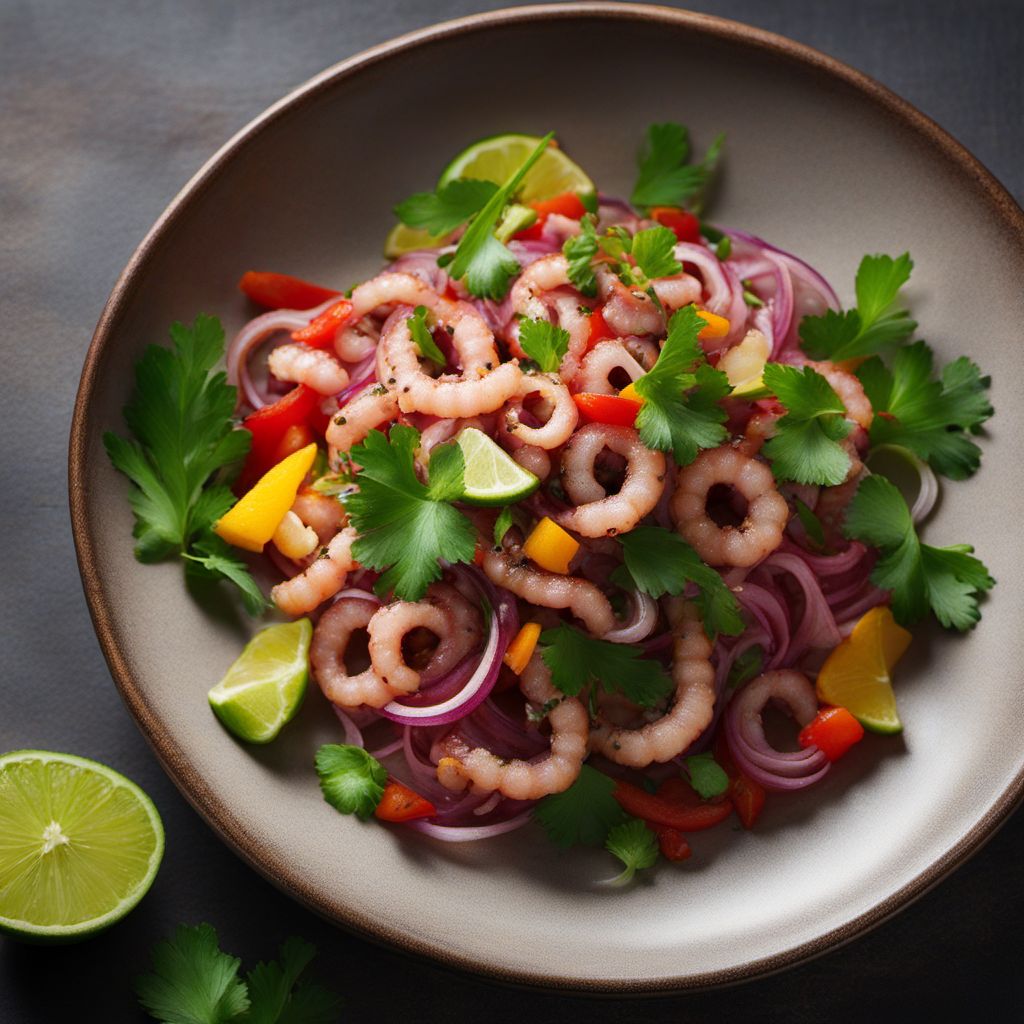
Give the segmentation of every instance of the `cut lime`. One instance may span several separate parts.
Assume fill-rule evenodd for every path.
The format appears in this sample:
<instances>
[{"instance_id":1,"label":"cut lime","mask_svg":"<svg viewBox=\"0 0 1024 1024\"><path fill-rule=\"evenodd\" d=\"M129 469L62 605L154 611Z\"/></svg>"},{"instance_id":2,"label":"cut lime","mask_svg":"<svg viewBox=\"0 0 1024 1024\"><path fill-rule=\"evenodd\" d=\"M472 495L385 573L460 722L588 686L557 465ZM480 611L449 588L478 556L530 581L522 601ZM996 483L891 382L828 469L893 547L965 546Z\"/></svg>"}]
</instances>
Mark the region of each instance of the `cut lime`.
<instances>
[{"instance_id":1,"label":"cut lime","mask_svg":"<svg viewBox=\"0 0 1024 1024\"><path fill-rule=\"evenodd\" d=\"M519 465L487 435L475 428L466 428L457 436L457 443L463 454L465 466L463 500L470 504L481 506L497 506L510 504L525 498L539 487L540 479Z\"/></svg>"},{"instance_id":2,"label":"cut lime","mask_svg":"<svg viewBox=\"0 0 1024 1024\"><path fill-rule=\"evenodd\" d=\"M284 725L294 717L303 700L308 680L308 655L313 626L308 618L268 627L255 635L221 681L208 692L211 707L223 724L237 737L250 743L267 743L276 737Z\"/></svg>"},{"instance_id":3,"label":"cut lime","mask_svg":"<svg viewBox=\"0 0 1024 1024\"><path fill-rule=\"evenodd\" d=\"M159 813L144 792L127 778L101 764L78 756L24 749L0 756L0 930L34 941L71 941L104 929L126 915L150 888L164 853L164 833Z\"/></svg>"},{"instance_id":4,"label":"cut lime","mask_svg":"<svg viewBox=\"0 0 1024 1024\"><path fill-rule=\"evenodd\" d=\"M500 185L513 175L541 142L541 137L512 133L488 137L469 146L452 160L442 173L438 183L438 187L458 178L482 179L492 181ZM527 173L519 189L517 198L524 204L551 198L567 192L594 193L595 185L582 169L552 142Z\"/></svg>"},{"instance_id":5,"label":"cut lime","mask_svg":"<svg viewBox=\"0 0 1024 1024\"><path fill-rule=\"evenodd\" d=\"M444 242L447 236L434 236L422 229L410 227L402 223L398 223L392 229L385 240L384 257L391 259L395 259L407 253L425 249L434 249L440 247Z\"/></svg>"}]
</instances>

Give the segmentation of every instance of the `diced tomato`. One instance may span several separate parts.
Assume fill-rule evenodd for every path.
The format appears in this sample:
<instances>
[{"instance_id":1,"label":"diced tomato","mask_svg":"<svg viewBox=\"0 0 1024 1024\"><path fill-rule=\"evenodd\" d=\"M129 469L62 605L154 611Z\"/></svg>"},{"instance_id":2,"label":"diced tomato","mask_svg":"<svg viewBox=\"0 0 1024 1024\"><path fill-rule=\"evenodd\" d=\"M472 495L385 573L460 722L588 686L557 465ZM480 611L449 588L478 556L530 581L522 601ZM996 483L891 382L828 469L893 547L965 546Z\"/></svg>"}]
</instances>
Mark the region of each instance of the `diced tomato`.
<instances>
[{"instance_id":1,"label":"diced tomato","mask_svg":"<svg viewBox=\"0 0 1024 1024\"><path fill-rule=\"evenodd\" d=\"M291 337L293 341L303 343L313 348L326 349L332 347L339 327L349 318L352 310L352 303L347 299L341 299L316 317L305 327L292 333Z\"/></svg>"},{"instance_id":2,"label":"diced tomato","mask_svg":"<svg viewBox=\"0 0 1024 1024\"><path fill-rule=\"evenodd\" d=\"M587 344L588 350L601 341L616 337L615 333L610 329L605 320L600 306L591 312L589 319L589 323L590 331Z\"/></svg>"},{"instance_id":3,"label":"diced tomato","mask_svg":"<svg viewBox=\"0 0 1024 1024\"><path fill-rule=\"evenodd\" d=\"M482 566L486 553L484 546L478 542L475 547L474 554L474 564L478 567Z\"/></svg>"},{"instance_id":4,"label":"diced tomato","mask_svg":"<svg viewBox=\"0 0 1024 1024\"><path fill-rule=\"evenodd\" d=\"M624 781L617 782L613 795L627 813L643 819L653 825L662 825L686 833L710 828L724 820L731 814L733 805L728 798L716 803L704 802L683 779L678 779L685 789L676 784L676 780L669 780L673 785L663 784L657 793L653 794Z\"/></svg>"},{"instance_id":5,"label":"diced tomato","mask_svg":"<svg viewBox=\"0 0 1024 1024\"><path fill-rule=\"evenodd\" d=\"M618 396L588 393L576 393L573 398L579 410L588 421L620 426L633 426L637 415L642 406L640 402Z\"/></svg>"},{"instance_id":6,"label":"diced tomato","mask_svg":"<svg viewBox=\"0 0 1024 1024\"><path fill-rule=\"evenodd\" d=\"M649 216L660 224L671 229L679 241L695 243L700 241L700 221L695 215L677 207L659 206L651 209Z\"/></svg>"},{"instance_id":7,"label":"diced tomato","mask_svg":"<svg viewBox=\"0 0 1024 1024\"><path fill-rule=\"evenodd\" d=\"M322 287L288 275L271 272L247 271L240 280L239 285L242 292L255 303L270 309L292 309L301 310L313 308L340 294L338 291Z\"/></svg>"},{"instance_id":8,"label":"diced tomato","mask_svg":"<svg viewBox=\"0 0 1024 1024\"><path fill-rule=\"evenodd\" d=\"M437 813L436 808L431 802L400 782L390 781L385 788L374 814L378 819L391 822L401 822L433 816Z\"/></svg>"},{"instance_id":9,"label":"diced tomato","mask_svg":"<svg viewBox=\"0 0 1024 1024\"><path fill-rule=\"evenodd\" d=\"M535 240L541 237L547 217L553 214L558 214L569 218L579 220L586 212L586 208L576 193L567 192L548 199L529 204L538 214L537 220L531 225L516 233L515 238L519 240Z\"/></svg>"},{"instance_id":10,"label":"diced tomato","mask_svg":"<svg viewBox=\"0 0 1024 1024\"><path fill-rule=\"evenodd\" d=\"M692 851L685 837L679 830L665 826L655 824L651 826L658 837L660 851L665 858L671 861L682 861L691 858Z\"/></svg>"},{"instance_id":11,"label":"diced tomato","mask_svg":"<svg viewBox=\"0 0 1024 1024\"><path fill-rule=\"evenodd\" d=\"M299 384L275 403L261 408L244 419L241 425L252 434L252 443L236 487L236 493L244 493L267 471L289 453L289 445L301 447L323 434L328 417L321 410L322 396L306 385ZM296 427L305 428L306 434L290 429Z\"/></svg>"},{"instance_id":12,"label":"diced tomato","mask_svg":"<svg viewBox=\"0 0 1024 1024\"><path fill-rule=\"evenodd\" d=\"M798 741L801 747L816 745L823 751L830 761L836 761L865 736L863 727L846 708L838 707L827 707L822 709L808 725L803 728L799 734Z\"/></svg>"}]
</instances>

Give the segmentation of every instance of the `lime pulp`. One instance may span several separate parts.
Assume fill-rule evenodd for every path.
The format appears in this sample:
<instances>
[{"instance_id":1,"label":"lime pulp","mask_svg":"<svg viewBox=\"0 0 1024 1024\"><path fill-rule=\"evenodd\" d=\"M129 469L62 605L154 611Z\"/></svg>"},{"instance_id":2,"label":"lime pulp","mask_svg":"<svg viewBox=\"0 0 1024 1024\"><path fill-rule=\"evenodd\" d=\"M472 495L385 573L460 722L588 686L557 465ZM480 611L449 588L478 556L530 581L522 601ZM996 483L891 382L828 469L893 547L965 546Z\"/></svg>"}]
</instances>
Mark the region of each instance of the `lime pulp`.
<instances>
[{"instance_id":1,"label":"lime pulp","mask_svg":"<svg viewBox=\"0 0 1024 1024\"><path fill-rule=\"evenodd\" d=\"M465 466L463 500L469 504L484 506L495 506L511 504L524 498L535 491L541 483L536 476L520 466L486 434L475 428L467 428L459 433L456 441L463 454Z\"/></svg>"}]
</instances>

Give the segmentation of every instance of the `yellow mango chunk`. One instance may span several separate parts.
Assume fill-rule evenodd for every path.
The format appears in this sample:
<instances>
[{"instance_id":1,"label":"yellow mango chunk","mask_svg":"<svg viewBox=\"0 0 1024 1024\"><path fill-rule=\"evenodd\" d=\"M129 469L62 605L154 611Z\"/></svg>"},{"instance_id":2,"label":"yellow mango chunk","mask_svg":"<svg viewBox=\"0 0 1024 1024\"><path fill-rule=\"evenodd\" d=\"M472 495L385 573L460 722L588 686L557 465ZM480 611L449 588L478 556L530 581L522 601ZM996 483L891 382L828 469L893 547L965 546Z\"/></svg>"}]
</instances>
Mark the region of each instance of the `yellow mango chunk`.
<instances>
[{"instance_id":1,"label":"yellow mango chunk","mask_svg":"<svg viewBox=\"0 0 1024 1024\"><path fill-rule=\"evenodd\" d=\"M630 383L619 392L619 397L623 398L643 404L645 400L637 392L634 383Z\"/></svg>"},{"instance_id":2,"label":"yellow mango chunk","mask_svg":"<svg viewBox=\"0 0 1024 1024\"><path fill-rule=\"evenodd\" d=\"M540 567L554 573L567 574L569 565L579 548L579 543L567 532L548 517L543 517L532 530L523 545L523 552Z\"/></svg>"},{"instance_id":3,"label":"yellow mango chunk","mask_svg":"<svg viewBox=\"0 0 1024 1024\"><path fill-rule=\"evenodd\" d=\"M214 526L214 532L230 544L254 552L262 552L265 544L271 540L278 526L295 501L297 491L313 464L318 447L311 443L283 460L268 471Z\"/></svg>"},{"instance_id":4,"label":"yellow mango chunk","mask_svg":"<svg viewBox=\"0 0 1024 1024\"><path fill-rule=\"evenodd\" d=\"M699 339L715 339L725 337L729 332L731 323L728 319L705 310L697 310L697 315L706 322L706 326L701 329L698 335Z\"/></svg>"},{"instance_id":5,"label":"yellow mango chunk","mask_svg":"<svg viewBox=\"0 0 1024 1024\"><path fill-rule=\"evenodd\" d=\"M521 674L530 660L536 647L541 631L540 623L531 622L523 625L508 647L503 659L504 663L517 675Z\"/></svg>"}]
</instances>

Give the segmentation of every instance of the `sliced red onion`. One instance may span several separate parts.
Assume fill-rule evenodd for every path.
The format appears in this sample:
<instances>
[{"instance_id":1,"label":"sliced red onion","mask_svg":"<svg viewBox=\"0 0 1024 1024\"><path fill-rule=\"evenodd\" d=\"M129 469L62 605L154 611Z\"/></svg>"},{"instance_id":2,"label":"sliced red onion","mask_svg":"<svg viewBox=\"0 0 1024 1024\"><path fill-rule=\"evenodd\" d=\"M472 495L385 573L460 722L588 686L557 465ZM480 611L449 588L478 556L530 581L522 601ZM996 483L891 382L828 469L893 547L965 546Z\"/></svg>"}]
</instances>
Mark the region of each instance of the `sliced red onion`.
<instances>
[{"instance_id":1,"label":"sliced red onion","mask_svg":"<svg viewBox=\"0 0 1024 1024\"><path fill-rule=\"evenodd\" d=\"M833 648L841 641L832 612L815 576L803 559L794 555L776 551L760 567L767 572L778 571L786 572L794 577L804 593L804 607L801 619L786 651L784 660L791 664L806 650L812 648Z\"/></svg>"},{"instance_id":2,"label":"sliced red onion","mask_svg":"<svg viewBox=\"0 0 1024 1024\"><path fill-rule=\"evenodd\" d=\"M791 634L788 608L784 602L774 593L754 583L746 581L734 589L735 596L744 609L754 616L771 641L766 646L766 652L771 655L767 661L767 667L774 668L782 663L791 642Z\"/></svg>"},{"instance_id":3,"label":"sliced red onion","mask_svg":"<svg viewBox=\"0 0 1024 1024\"><path fill-rule=\"evenodd\" d=\"M781 249L752 234L732 229L722 229L735 242L739 242L756 249L772 253L786 262L797 288L797 312L799 316L821 314L827 308L840 309L838 297L825 277L808 263L789 252ZM806 303L810 303L810 308L804 308Z\"/></svg>"},{"instance_id":4,"label":"sliced red onion","mask_svg":"<svg viewBox=\"0 0 1024 1024\"><path fill-rule=\"evenodd\" d=\"M725 347L741 339L745 332L748 308L743 297L743 287L739 278L728 264L722 263L714 253L704 245L692 243L678 243L675 248L676 260L696 267L700 273L707 296L705 303L707 310L730 320L730 329L728 335L714 344L716 348Z\"/></svg>"},{"instance_id":5,"label":"sliced red onion","mask_svg":"<svg viewBox=\"0 0 1024 1024\"><path fill-rule=\"evenodd\" d=\"M939 492L939 485L936 475L928 463L922 460L911 450L901 445L885 444L874 448L871 452L866 469L870 474L872 462L884 461L885 457L894 457L907 464L914 471L919 485L910 510L913 522L917 524L923 521L931 512L938 498ZM902 481L896 480L897 486Z\"/></svg>"},{"instance_id":6,"label":"sliced red onion","mask_svg":"<svg viewBox=\"0 0 1024 1024\"><path fill-rule=\"evenodd\" d=\"M361 747L364 747L364 740L360 729L345 710L336 705L331 705L344 730L344 740L345 744Z\"/></svg>"},{"instance_id":7,"label":"sliced red onion","mask_svg":"<svg viewBox=\"0 0 1024 1024\"><path fill-rule=\"evenodd\" d=\"M533 809L528 809L507 820L491 824L474 826L449 826L436 824L421 819L408 822L408 827L437 839L448 842L466 842L490 838L521 828L531 820Z\"/></svg>"},{"instance_id":8,"label":"sliced red onion","mask_svg":"<svg viewBox=\"0 0 1024 1024\"><path fill-rule=\"evenodd\" d=\"M375 758L380 760L397 752L403 748L403 738L400 737L390 743L368 752Z\"/></svg>"},{"instance_id":9,"label":"sliced red onion","mask_svg":"<svg viewBox=\"0 0 1024 1024\"><path fill-rule=\"evenodd\" d=\"M819 577L839 576L859 567L869 553L867 547L858 541L852 541L845 551L830 555L821 555L806 551L787 539L784 539L776 553L788 553L800 558Z\"/></svg>"},{"instance_id":10,"label":"sliced red onion","mask_svg":"<svg viewBox=\"0 0 1024 1024\"><path fill-rule=\"evenodd\" d=\"M637 643L649 636L657 622L658 614L658 607L655 601L647 594L636 589L632 595L632 614L628 623L606 634L603 639L615 643Z\"/></svg>"},{"instance_id":11,"label":"sliced red onion","mask_svg":"<svg viewBox=\"0 0 1024 1024\"><path fill-rule=\"evenodd\" d=\"M448 286L450 278L446 270L438 266L437 259L442 249L426 249L403 254L386 269L392 272L402 272L410 274L418 278L431 289L439 295L443 294Z\"/></svg>"}]
</instances>

